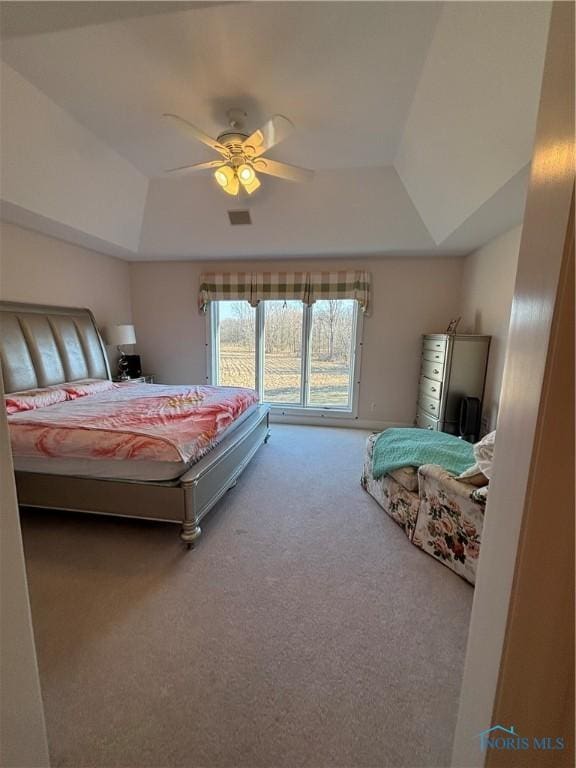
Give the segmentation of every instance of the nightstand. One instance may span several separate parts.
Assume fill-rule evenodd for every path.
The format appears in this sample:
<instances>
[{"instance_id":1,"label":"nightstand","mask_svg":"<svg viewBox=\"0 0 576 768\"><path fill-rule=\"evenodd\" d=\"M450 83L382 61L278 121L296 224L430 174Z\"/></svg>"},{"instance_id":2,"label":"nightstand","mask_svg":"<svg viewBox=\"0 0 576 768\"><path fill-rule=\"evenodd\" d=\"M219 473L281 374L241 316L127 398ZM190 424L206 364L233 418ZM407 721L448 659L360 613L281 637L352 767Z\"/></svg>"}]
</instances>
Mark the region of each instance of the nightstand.
<instances>
[{"instance_id":1,"label":"nightstand","mask_svg":"<svg viewBox=\"0 0 576 768\"><path fill-rule=\"evenodd\" d=\"M113 382L118 383L126 382L137 383L144 383L153 384L155 376L153 374L144 375L128 379L121 379L117 377L113 378Z\"/></svg>"}]
</instances>

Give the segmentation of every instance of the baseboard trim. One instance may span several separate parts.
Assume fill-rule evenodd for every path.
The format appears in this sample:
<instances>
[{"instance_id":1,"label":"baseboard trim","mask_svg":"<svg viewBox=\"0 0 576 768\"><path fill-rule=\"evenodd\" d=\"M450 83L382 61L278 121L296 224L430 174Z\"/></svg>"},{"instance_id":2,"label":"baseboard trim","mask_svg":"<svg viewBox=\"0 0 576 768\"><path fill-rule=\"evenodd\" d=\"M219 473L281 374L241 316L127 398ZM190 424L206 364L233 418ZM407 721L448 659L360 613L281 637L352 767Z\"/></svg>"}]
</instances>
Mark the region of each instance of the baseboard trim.
<instances>
[{"instance_id":1,"label":"baseboard trim","mask_svg":"<svg viewBox=\"0 0 576 768\"><path fill-rule=\"evenodd\" d=\"M385 421L354 418L346 418L335 416L324 416L288 415L270 413L270 423L316 426L322 426L380 431L390 428L397 427L414 427L413 423Z\"/></svg>"}]
</instances>

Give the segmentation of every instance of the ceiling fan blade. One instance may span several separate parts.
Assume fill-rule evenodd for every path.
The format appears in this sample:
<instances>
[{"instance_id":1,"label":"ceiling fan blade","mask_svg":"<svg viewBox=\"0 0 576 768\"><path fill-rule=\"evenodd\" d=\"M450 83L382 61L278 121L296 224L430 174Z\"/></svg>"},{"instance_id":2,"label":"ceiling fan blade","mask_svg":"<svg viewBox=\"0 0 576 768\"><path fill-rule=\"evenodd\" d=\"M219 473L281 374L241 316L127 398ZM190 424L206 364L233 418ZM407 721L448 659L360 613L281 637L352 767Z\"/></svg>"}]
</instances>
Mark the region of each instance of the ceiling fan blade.
<instances>
[{"instance_id":1,"label":"ceiling fan blade","mask_svg":"<svg viewBox=\"0 0 576 768\"><path fill-rule=\"evenodd\" d=\"M165 170L164 172L175 175L182 175L199 171L218 168L225 164L225 161L221 160L214 160L195 164L182 166Z\"/></svg>"},{"instance_id":2,"label":"ceiling fan blade","mask_svg":"<svg viewBox=\"0 0 576 768\"><path fill-rule=\"evenodd\" d=\"M259 158L253 163L255 171L274 176L288 180L298 182L310 181L314 174L312 170L302 168L271 160L263 158Z\"/></svg>"},{"instance_id":3,"label":"ceiling fan blade","mask_svg":"<svg viewBox=\"0 0 576 768\"><path fill-rule=\"evenodd\" d=\"M183 134L189 137L191 137L205 144L226 157L228 156L228 150L224 146L184 119L174 114L164 112L163 117L170 119Z\"/></svg>"},{"instance_id":4,"label":"ceiling fan blade","mask_svg":"<svg viewBox=\"0 0 576 768\"><path fill-rule=\"evenodd\" d=\"M269 120L262 127L251 134L248 138L244 140L242 147L251 157L258 157L266 151L286 138L291 134L294 129L293 123L287 118L281 115L275 115Z\"/></svg>"}]
</instances>

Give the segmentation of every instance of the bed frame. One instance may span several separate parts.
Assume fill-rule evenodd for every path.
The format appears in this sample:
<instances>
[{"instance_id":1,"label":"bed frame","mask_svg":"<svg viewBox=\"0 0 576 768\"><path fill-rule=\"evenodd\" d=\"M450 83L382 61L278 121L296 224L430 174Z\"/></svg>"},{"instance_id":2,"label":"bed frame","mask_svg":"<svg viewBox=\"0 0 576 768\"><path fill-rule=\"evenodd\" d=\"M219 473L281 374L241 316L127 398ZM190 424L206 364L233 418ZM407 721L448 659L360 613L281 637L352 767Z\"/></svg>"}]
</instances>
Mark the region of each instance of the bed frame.
<instances>
[{"instance_id":1,"label":"bed frame","mask_svg":"<svg viewBox=\"0 0 576 768\"><path fill-rule=\"evenodd\" d=\"M269 408L259 405L255 412L249 416L204 457L175 480L158 482L99 479L15 471L19 505L172 522L181 524L180 538L189 549L201 533L199 522L227 491L235 485L239 476L261 445L269 440ZM0 301L0 359L6 393L53 385L85 378L111 379L110 370L104 346L90 309L46 306Z\"/></svg>"}]
</instances>

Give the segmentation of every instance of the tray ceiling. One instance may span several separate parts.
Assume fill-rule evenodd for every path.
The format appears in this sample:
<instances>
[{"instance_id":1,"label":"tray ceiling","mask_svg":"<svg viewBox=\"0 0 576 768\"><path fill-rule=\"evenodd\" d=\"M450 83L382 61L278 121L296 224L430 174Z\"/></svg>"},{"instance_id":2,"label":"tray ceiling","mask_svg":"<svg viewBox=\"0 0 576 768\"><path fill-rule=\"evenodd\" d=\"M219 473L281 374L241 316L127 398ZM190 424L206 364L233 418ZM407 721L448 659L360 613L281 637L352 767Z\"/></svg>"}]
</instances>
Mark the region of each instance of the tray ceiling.
<instances>
[{"instance_id":1,"label":"tray ceiling","mask_svg":"<svg viewBox=\"0 0 576 768\"><path fill-rule=\"evenodd\" d=\"M130 258L228 258L240 255L303 255L465 252L518 222L522 210L526 173L534 131L549 10L548 3L474 3L475 12L466 11L464 3L409 2L265 3L3 3L3 61L23 80L60 109L61 119L72 120L147 181L146 203L142 212L138 247L128 246ZM248 128L258 127L271 113L285 113L296 125L296 133L269 153L271 158L316 169L315 181L303 187L267 178L253 199L231 204L207 176L173 179L161 176L164 168L213 159L207 147L184 139L160 118L164 111L179 113L213 136L226 128L225 110L238 106L248 111ZM28 206L24 195L14 200L3 182L4 216L16 206L43 219L54 206ZM251 207L253 227L230 229L227 213L229 207ZM19 109L16 90L2 105L13 135L18 134ZM508 184L496 217L486 216L488 202ZM9 162L13 149L6 140L2 157ZM89 232L100 240L114 242L105 232Z\"/></svg>"}]
</instances>

